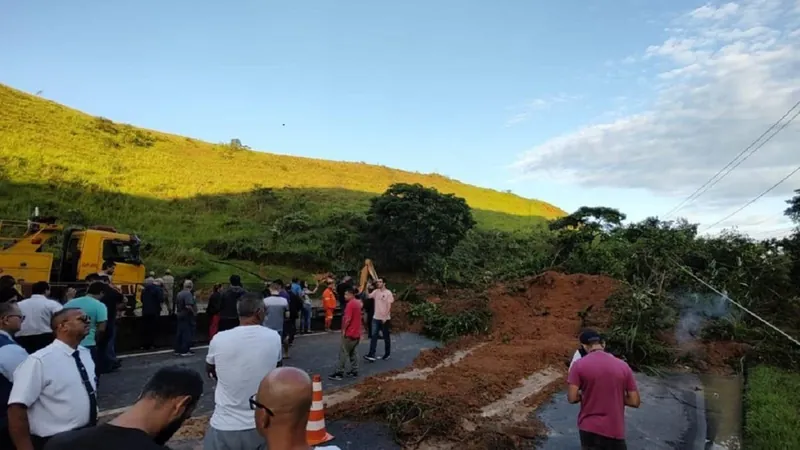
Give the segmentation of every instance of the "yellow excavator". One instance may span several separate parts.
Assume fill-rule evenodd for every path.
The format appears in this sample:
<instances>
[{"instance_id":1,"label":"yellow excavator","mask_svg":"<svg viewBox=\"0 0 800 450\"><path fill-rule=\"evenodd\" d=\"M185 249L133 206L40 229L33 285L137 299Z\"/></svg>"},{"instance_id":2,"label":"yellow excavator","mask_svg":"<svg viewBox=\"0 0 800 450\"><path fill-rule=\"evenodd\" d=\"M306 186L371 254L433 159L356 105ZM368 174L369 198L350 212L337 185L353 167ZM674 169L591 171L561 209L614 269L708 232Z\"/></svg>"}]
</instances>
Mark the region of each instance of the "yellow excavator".
<instances>
[{"instance_id":1,"label":"yellow excavator","mask_svg":"<svg viewBox=\"0 0 800 450\"><path fill-rule=\"evenodd\" d=\"M39 281L49 281L52 285L81 287L87 276L100 271L104 261L112 261L116 263L113 279L114 284L119 286L126 297L131 297L137 295L137 287L144 281L146 270L139 256L140 240L136 235L120 233L112 227L102 226L79 227L71 226L65 227L56 223L56 217L39 217L37 207L33 217L27 221L0 220L0 276L10 275L23 284L23 288ZM60 246L52 251L42 251L45 244L59 235L63 236Z\"/></svg>"}]
</instances>

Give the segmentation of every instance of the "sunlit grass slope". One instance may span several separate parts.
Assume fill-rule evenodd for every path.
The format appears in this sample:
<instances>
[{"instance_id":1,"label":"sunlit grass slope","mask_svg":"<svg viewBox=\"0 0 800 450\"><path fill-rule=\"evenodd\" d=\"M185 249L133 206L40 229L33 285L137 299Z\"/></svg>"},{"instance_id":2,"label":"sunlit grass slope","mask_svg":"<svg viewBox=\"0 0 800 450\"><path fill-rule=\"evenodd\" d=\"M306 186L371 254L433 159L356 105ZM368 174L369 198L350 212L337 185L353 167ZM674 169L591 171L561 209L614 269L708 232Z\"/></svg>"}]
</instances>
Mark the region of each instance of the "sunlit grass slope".
<instances>
[{"instance_id":1,"label":"sunlit grass slope","mask_svg":"<svg viewBox=\"0 0 800 450\"><path fill-rule=\"evenodd\" d=\"M215 195L251 191L254 187L333 188L381 194L390 184L398 182L418 183L465 198L472 208L526 216L531 215L550 218L565 214L550 204L488 189L472 186L438 175L425 175L360 163L348 163L280 155L232 148L228 145L211 144L183 137L141 129L90 116L55 103L0 85L0 151L9 161L12 180L18 182L40 182L44 177L68 177L127 194L165 198L184 198L199 194Z\"/></svg>"},{"instance_id":2,"label":"sunlit grass slope","mask_svg":"<svg viewBox=\"0 0 800 450\"><path fill-rule=\"evenodd\" d=\"M437 175L424 175L364 164L338 162L270 154L141 129L93 117L55 103L0 85L0 218L25 219L35 205L49 215L56 215L66 222L86 224L101 223L139 234L148 245L147 264L156 268L168 265L208 273L220 271L214 260L235 259L308 268L324 266L327 261L340 260L360 243L340 243L360 223L372 197L396 182L418 183L461 196L474 208L479 227L511 231L529 229L542 223L544 219L564 215L563 211L546 203L469 185Z\"/></svg>"}]
</instances>

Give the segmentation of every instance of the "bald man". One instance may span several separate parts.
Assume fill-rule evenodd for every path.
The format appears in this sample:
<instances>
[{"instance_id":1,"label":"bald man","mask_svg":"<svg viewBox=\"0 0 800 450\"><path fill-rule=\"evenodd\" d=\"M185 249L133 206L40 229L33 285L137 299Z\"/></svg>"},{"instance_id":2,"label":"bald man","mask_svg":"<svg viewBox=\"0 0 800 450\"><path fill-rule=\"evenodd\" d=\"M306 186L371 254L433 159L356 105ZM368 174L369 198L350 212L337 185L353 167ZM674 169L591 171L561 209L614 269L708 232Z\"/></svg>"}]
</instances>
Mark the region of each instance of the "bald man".
<instances>
[{"instance_id":1,"label":"bald man","mask_svg":"<svg viewBox=\"0 0 800 450\"><path fill-rule=\"evenodd\" d=\"M341 450L336 446L312 447L308 445L306 438L306 427L312 402L312 381L306 372L293 367L283 367L272 370L259 384L258 392L250 401L251 407L255 409L255 419L257 431L265 440L270 450Z\"/></svg>"}]
</instances>

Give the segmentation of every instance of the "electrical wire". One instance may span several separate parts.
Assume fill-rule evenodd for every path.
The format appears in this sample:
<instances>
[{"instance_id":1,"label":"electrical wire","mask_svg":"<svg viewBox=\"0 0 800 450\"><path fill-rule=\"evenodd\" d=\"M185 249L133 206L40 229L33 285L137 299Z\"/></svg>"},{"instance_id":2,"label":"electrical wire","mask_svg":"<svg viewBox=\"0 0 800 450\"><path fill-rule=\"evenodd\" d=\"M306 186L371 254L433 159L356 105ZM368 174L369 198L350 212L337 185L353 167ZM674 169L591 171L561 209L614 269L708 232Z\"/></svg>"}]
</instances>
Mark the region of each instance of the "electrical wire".
<instances>
[{"instance_id":1,"label":"electrical wire","mask_svg":"<svg viewBox=\"0 0 800 450\"><path fill-rule=\"evenodd\" d=\"M785 332L739 303L734 300L697 276L690 270L676 261L672 260L673 263L680 269L696 280L744 311L745 312L763 323L789 340L796 345L800 347L800 341Z\"/></svg>"},{"instance_id":2,"label":"electrical wire","mask_svg":"<svg viewBox=\"0 0 800 450\"><path fill-rule=\"evenodd\" d=\"M734 216L776 188L781 184L787 180L800 170L800 165L791 172L784 177L776 183L742 206L728 215L717 221L712 224L704 229L703 232L707 231L711 229Z\"/></svg>"},{"instance_id":3,"label":"electrical wire","mask_svg":"<svg viewBox=\"0 0 800 450\"><path fill-rule=\"evenodd\" d=\"M800 104L799 100L779 119L774 123L755 140L737 155L726 165L704 183L685 199L666 213L665 218L673 215L709 190L739 166L743 162L759 150L777 134L787 126L800 114L800 110L797 111L792 118L781 125L781 122L793 112ZM779 125L781 126L762 142L759 143L762 139ZM739 160L744 154L745 156Z\"/></svg>"}]
</instances>

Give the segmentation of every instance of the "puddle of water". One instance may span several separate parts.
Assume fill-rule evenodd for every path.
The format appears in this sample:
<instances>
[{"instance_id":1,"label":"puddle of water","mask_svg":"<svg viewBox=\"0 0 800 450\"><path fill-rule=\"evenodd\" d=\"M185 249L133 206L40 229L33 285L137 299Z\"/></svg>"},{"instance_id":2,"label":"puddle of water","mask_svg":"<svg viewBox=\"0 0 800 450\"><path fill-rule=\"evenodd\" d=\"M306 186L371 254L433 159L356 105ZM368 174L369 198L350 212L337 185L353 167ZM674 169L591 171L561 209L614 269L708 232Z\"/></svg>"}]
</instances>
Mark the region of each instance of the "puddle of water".
<instances>
[{"instance_id":1,"label":"puddle of water","mask_svg":"<svg viewBox=\"0 0 800 450\"><path fill-rule=\"evenodd\" d=\"M389 380L395 380L410 379L423 380L439 369L456 364L472 353L487 344L485 342L465 350L457 351L450 357L445 359L436 366L420 369L414 369L386 378Z\"/></svg>"},{"instance_id":2,"label":"puddle of water","mask_svg":"<svg viewBox=\"0 0 800 450\"><path fill-rule=\"evenodd\" d=\"M704 389L703 393L705 402L707 425L707 436L708 442L707 449L724 450L737 450L741 448L741 433L743 382L742 377L736 376L699 375Z\"/></svg>"},{"instance_id":3,"label":"puddle of water","mask_svg":"<svg viewBox=\"0 0 800 450\"><path fill-rule=\"evenodd\" d=\"M491 417L503 415L510 415L514 422L524 421L527 417L531 408L525 406L521 404L529 397L539 392L552 383L560 379L562 375L560 372L552 368L547 368L529 376L521 381L521 386L514 389L503 398L493 403L486 406L481 409L481 417Z\"/></svg>"}]
</instances>

